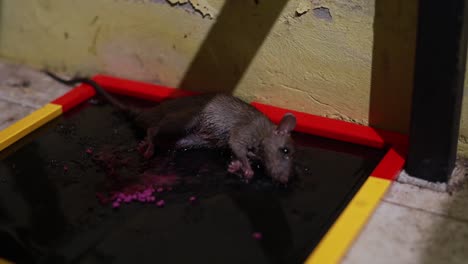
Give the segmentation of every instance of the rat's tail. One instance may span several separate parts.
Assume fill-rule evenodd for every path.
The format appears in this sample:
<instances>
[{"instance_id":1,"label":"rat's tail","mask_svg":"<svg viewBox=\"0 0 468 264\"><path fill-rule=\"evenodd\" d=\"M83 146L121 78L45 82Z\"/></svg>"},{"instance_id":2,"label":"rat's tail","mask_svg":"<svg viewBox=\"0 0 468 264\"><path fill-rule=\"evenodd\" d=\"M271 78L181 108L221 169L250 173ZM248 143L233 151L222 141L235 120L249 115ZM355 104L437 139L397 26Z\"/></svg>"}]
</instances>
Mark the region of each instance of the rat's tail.
<instances>
[{"instance_id":1,"label":"rat's tail","mask_svg":"<svg viewBox=\"0 0 468 264\"><path fill-rule=\"evenodd\" d=\"M79 77L75 78L69 80L63 79L52 73L48 71L43 72L56 81L69 86L72 86L76 84L82 83L87 84L94 88L96 92L103 96L103 97L113 105L123 111L129 113L127 114L133 115L137 114L139 111L129 106L124 104L111 95L106 91L97 83L91 79L87 78L83 78Z\"/></svg>"}]
</instances>

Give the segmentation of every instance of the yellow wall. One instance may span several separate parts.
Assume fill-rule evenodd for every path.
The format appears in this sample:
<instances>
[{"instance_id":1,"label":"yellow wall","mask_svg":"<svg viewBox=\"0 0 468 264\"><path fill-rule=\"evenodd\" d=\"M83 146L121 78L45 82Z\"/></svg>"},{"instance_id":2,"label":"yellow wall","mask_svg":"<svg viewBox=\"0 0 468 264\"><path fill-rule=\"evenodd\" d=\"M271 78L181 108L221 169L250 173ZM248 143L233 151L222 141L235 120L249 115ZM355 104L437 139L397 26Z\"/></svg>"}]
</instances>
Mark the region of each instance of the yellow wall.
<instances>
[{"instance_id":1,"label":"yellow wall","mask_svg":"<svg viewBox=\"0 0 468 264\"><path fill-rule=\"evenodd\" d=\"M465 76L464 92L463 101L462 114L460 128L460 135L459 139L458 144L459 153L466 157L468 157L468 98L468 71Z\"/></svg>"},{"instance_id":2,"label":"yellow wall","mask_svg":"<svg viewBox=\"0 0 468 264\"><path fill-rule=\"evenodd\" d=\"M415 0L325 0L228 0L186 0L1 0L0 56L10 60L72 73L77 72L85 74L98 72L189 89L231 91L247 100L256 100L311 113L401 131L407 131L412 80L412 67L416 11ZM467 108L464 108L462 135L468 135ZM468 154L467 141L460 148ZM397 25L396 20L404 22Z\"/></svg>"}]
</instances>

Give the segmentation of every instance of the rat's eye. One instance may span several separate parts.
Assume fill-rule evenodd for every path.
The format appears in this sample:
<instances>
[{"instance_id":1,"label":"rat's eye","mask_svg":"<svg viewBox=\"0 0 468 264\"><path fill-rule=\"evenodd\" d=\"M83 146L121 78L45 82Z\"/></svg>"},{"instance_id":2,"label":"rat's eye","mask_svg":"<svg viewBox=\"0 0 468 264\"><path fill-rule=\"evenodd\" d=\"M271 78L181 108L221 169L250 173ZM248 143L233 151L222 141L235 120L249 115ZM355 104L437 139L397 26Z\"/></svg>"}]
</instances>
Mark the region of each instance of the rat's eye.
<instances>
[{"instance_id":1,"label":"rat's eye","mask_svg":"<svg viewBox=\"0 0 468 264\"><path fill-rule=\"evenodd\" d=\"M281 150L280 151L284 154L288 154L290 151L287 147L283 147L279 149Z\"/></svg>"}]
</instances>

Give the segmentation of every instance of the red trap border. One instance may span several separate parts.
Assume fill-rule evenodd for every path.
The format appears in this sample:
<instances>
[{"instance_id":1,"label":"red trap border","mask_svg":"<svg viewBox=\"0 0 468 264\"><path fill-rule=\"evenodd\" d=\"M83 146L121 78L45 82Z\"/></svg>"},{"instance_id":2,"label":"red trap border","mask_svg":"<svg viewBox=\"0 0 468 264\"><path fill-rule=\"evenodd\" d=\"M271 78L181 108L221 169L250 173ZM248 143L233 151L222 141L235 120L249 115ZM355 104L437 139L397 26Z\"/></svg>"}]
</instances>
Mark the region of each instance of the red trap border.
<instances>
[{"instance_id":1,"label":"red trap border","mask_svg":"<svg viewBox=\"0 0 468 264\"><path fill-rule=\"evenodd\" d=\"M306 113L276 107L258 102L250 103L277 124L283 115L288 112L295 114L297 119L296 131L318 136L380 149L388 149L386 154L357 193L353 198L322 240L307 259L306 263L337 263L345 253L378 204L392 182L403 167L405 162L408 139L406 135L391 132L343 121L318 116ZM60 108L60 113L66 112L95 95L94 89L86 84L81 84L49 104L39 113L34 113L20 121L9 129L1 132L10 138L9 142L3 144L2 148L26 135L45 122L57 116L56 108ZM105 89L110 92L147 100L160 101L173 98L195 95L196 92L189 91L102 75L98 75L92 78Z\"/></svg>"}]
</instances>

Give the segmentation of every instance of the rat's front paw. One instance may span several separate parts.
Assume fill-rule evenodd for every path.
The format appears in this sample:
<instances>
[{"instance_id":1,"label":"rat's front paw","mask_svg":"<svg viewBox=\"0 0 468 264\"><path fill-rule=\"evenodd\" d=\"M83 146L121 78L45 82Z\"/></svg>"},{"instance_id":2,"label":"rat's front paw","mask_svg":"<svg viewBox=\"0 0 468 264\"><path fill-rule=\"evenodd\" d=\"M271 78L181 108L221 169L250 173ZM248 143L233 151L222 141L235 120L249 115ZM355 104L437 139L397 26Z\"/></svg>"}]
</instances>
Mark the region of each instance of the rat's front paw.
<instances>
[{"instance_id":1,"label":"rat's front paw","mask_svg":"<svg viewBox=\"0 0 468 264\"><path fill-rule=\"evenodd\" d=\"M232 173L236 173L237 172L242 168L242 163L238 160L234 160L236 161L232 161L229 165L228 168L228 172Z\"/></svg>"},{"instance_id":2,"label":"rat's front paw","mask_svg":"<svg viewBox=\"0 0 468 264\"><path fill-rule=\"evenodd\" d=\"M253 178L252 177L254 176L254 171L250 168L246 168L244 171L244 177L249 180Z\"/></svg>"},{"instance_id":3,"label":"rat's front paw","mask_svg":"<svg viewBox=\"0 0 468 264\"><path fill-rule=\"evenodd\" d=\"M148 148L149 145L148 142L149 141L143 140L138 144L137 149L139 153L144 154Z\"/></svg>"},{"instance_id":4,"label":"rat's front paw","mask_svg":"<svg viewBox=\"0 0 468 264\"><path fill-rule=\"evenodd\" d=\"M146 149L147 150L145 150L143 155L145 159L149 159L153 156L154 152L154 145L149 143L148 145L147 143Z\"/></svg>"}]
</instances>

